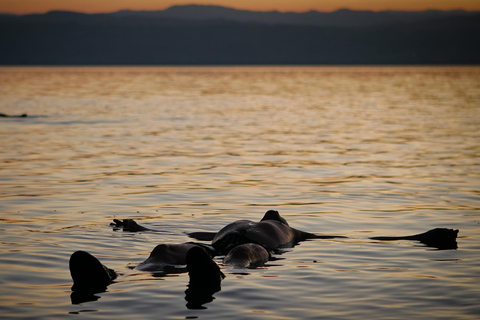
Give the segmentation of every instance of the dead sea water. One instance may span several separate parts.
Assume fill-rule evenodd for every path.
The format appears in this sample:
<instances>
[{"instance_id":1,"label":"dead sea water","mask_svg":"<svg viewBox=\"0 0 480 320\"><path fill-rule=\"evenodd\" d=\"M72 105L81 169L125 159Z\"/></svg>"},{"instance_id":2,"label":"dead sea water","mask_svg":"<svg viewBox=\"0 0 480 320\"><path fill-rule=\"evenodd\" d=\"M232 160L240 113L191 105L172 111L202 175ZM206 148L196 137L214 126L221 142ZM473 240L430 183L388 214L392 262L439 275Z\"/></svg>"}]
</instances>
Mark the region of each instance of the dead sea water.
<instances>
[{"instance_id":1,"label":"dead sea water","mask_svg":"<svg viewBox=\"0 0 480 320\"><path fill-rule=\"evenodd\" d=\"M28 118L0 118L2 149L0 156L0 310L1 318L182 319L478 319L480 295L480 67L166 67L0 68L0 112L11 115L27 113ZM213 300L201 310L186 309L185 293L188 277L186 273L158 276L130 269L145 259L157 244L189 242L186 232L216 230L237 219L259 220L267 209L277 209L293 227L310 232L344 235L349 239L307 241L278 255L263 268L243 270L223 268L226 276ZM71 304L68 259L75 250L86 250L122 275L95 301ZM436 227L459 228L458 250L436 250L411 241L381 242L367 239L371 236L414 234ZM113 231L109 225L113 218L128 218L159 231L134 233Z\"/></svg>"}]
</instances>

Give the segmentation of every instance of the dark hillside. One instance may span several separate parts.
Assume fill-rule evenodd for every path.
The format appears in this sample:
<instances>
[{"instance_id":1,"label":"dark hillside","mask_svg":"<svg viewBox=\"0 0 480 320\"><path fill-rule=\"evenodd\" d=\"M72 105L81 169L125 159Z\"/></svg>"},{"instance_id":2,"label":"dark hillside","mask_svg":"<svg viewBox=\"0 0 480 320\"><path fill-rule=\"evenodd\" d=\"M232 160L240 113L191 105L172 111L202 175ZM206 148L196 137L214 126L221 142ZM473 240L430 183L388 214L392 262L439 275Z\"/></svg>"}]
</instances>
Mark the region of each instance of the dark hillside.
<instances>
[{"instance_id":1,"label":"dark hillside","mask_svg":"<svg viewBox=\"0 0 480 320\"><path fill-rule=\"evenodd\" d=\"M110 14L97 14L93 15L58 11L40 15L15 16L11 15L0 15L0 64L7 65L128 65L203 64L476 64L480 63L480 13L426 14L412 22L393 20L380 25L350 26L330 26L244 22L221 19L182 19L171 17L158 18L154 13L121 12ZM350 17L355 11L342 12Z\"/></svg>"}]
</instances>

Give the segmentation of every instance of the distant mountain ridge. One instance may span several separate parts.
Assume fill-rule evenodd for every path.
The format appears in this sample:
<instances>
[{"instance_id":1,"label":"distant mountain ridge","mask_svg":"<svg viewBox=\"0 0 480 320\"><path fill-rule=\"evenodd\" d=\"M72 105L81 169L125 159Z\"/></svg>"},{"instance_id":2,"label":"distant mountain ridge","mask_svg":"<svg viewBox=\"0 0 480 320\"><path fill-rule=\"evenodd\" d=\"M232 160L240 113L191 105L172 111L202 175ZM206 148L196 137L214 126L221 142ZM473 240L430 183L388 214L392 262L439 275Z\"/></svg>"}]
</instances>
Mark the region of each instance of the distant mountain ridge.
<instances>
[{"instance_id":1,"label":"distant mountain ridge","mask_svg":"<svg viewBox=\"0 0 480 320\"><path fill-rule=\"evenodd\" d=\"M158 19L179 20L196 22L225 21L250 24L255 23L271 25L294 25L340 27L367 26L375 26L398 23L414 23L430 19L449 17L467 17L478 16L480 12L460 10L443 11L439 10L413 11L359 11L347 9L341 9L331 12L310 11L304 12L255 11L243 10L220 6L210 5L175 5L164 10L152 11L143 11L123 10L116 12L91 14L68 11L51 11L44 14L10 15L16 17L48 19L55 19L104 18L108 17L135 19Z\"/></svg>"},{"instance_id":2,"label":"distant mountain ridge","mask_svg":"<svg viewBox=\"0 0 480 320\"><path fill-rule=\"evenodd\" d=\"M89 14L64 11L53 11L42 14L14 15L0 13L0 65L94 65L225 64L480 64L480 12L431 10L418 12L398 11L356 11L345 9L329 12L310 11L301 13L291 12L259 12L215 6L186 5L172 7L159 11L132 11L126 10L110 13Z\"/></svg>"},{"instance_id":3,"label":"distant mountain ridge","mask_svg":"<svg viewBox=\"0 0 480 320\"><path fill-rule=\"evenodd\" d=\"M446 11L432 10L416 12L402 11L384 11L380 12L366 11L358 11L346 9L342 9L331 12L321 12L312 10L307 12L285 12L273 11L265 12L234 9L225 7L217 6L186 5L184 6L174 6L162 11L121 11L113 14L118 15L131 16L142 15L146 17L151 17L190 20L202 21L211 20L225 20L243 23L252 23L292 25L327 26L334 27L357 26L370 26L400 22L415 22L423 19L436 18L448 16L467 16L474 15L474 13L462 10Z\"/></svg>"}]
</instances>

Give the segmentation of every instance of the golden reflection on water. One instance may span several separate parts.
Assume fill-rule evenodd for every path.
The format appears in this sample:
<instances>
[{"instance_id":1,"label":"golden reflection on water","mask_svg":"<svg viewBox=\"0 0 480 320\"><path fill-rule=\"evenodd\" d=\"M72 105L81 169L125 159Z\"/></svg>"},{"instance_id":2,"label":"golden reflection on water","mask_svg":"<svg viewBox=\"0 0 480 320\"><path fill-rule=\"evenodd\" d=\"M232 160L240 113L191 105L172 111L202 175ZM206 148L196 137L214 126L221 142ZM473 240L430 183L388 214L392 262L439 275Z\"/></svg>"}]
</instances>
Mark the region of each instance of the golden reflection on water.
<instances>
[{"instance_id":1,"label":"golden reflection on water","mask_svg":"<svg viewBox=\"0 0 480 320\"><path fill-rule=\"evenodd\" d=\"M0 157L0 200L1 224L0 275L3 287L0 298L5 318L52 317L89 310L89 317L130 318L134 314L152 318L164 313L166 318L202 316L208 318L304 318L333 317L347 319L392 318L393 307L398 318L436 318L449 304L448 316L467 319L480 312L478 308L479 233L480 67L156 67L20 68L0 68L0 112L12 115L28 113L28 118L0 118L0 135L3 147ZM133 272L125 266L142 262L156 244L186 242L185 231L216 231L228 222L243 218L258 220L266 209L278 209L295 228L321 233L349 235L349 239L305 242L270 262L268 266L239 277L228 273L221 292L202 314L186 311L183 301L187 275L161 278ZM110 267L125 274L98 301L79 306L71 306L68 256L77 249L90 251ZM368 236L421 232L434 227L460 228L459 250L429 250L411 242L385 243L369 241ZM131 217L162 232L133 234L113 232L107 225L113 217Z\"/></svg>"}]
</instances>

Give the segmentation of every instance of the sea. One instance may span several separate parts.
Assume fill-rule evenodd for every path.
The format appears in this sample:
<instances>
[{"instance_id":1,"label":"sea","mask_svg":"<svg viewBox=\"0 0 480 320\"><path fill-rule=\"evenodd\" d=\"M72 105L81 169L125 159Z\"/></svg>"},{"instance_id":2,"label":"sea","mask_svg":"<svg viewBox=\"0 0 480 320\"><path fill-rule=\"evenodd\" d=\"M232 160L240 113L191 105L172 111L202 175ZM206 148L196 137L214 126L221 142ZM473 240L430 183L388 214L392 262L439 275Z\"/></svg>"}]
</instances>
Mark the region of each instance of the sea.
<instances>
[{"instance_id":1,"label":"sea","mask_svg":"<svg viewBox=\"0 0 480 320\"><path fill-rule=\"evenodd\" d=\"M480 307L480 66L275 66L113 67L0 67L0 113L28 117L0 117L0 313L2 319L419 319L479 319ZM165 275L134 270L135 266L147 258L155 245L193 241L186 233L197 231L216 232L228 223L241 219L257 221L270 209L278 210L293 228L318 234L347 236L343 238L305 241L274 254L265 266L254 269L236 269L222 265L221 257L214 258L226 276L212 300L192 310L185 299L189 274L180 272ZM77 250L86 250L120 275L113 284L89 301L78 301L71 296L72 281L68 266L70 255ZM458 249L442 250L413 241L377 241L369 237L414 235L438 227L458 229ZM130 218L155 231L127 232L111 228L111 220Z\"/></svg>"}]
</instances>

